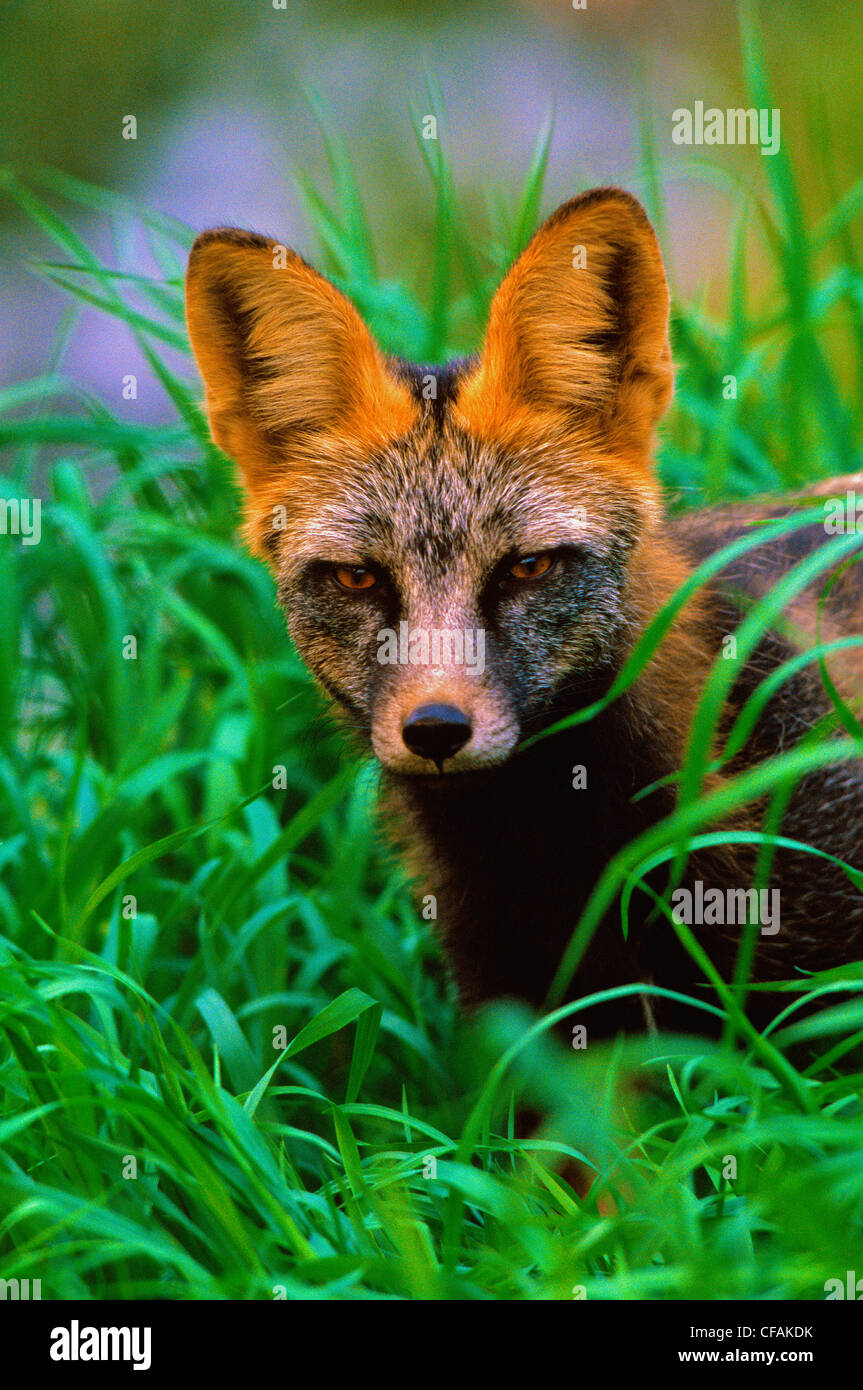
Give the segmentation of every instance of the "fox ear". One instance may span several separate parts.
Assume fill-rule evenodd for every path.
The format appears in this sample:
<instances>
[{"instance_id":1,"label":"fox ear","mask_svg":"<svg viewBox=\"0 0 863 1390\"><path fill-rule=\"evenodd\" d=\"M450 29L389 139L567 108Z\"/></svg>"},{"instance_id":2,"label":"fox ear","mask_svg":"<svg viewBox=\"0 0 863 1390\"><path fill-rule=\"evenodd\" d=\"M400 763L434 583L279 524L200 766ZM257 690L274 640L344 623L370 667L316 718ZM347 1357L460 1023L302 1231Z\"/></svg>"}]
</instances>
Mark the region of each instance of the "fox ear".
<instances>
[{"instance_id":1,"label":"fox ear","mask_svg":"<svg viewBox=\"0 0 863 1390\"><path fill-rule=\"evenodd\" d=\"M502 402L514 402L536 410L548 409L602 417L604 426L647 448L653 428L671 399L673 379L668 333L669 294L657 238L639 201L621 189L595 189L563 205L542 225L504 279L492 302L487 333L478 371L466 385L460 406L478 422L496 414Z\"/></svg>"},{"instance_id":2,"label":"fox ear","mask_svg":"<svg viewBox=\"0 0 863 1390\"><path fill-rule=\"evenodd\" d=\"M293 449L320 431L350 431L351 423L384 418L397 424L406 411L406 389L386 369L383 358L354 307L338 290L287 247L261 236L230 228L201 233L192 247L186 277L186 315L191 344L205 384L208 413L213 440L238 463L248 489L261 486L284 469Z\"/></svg>"}]
</instances>

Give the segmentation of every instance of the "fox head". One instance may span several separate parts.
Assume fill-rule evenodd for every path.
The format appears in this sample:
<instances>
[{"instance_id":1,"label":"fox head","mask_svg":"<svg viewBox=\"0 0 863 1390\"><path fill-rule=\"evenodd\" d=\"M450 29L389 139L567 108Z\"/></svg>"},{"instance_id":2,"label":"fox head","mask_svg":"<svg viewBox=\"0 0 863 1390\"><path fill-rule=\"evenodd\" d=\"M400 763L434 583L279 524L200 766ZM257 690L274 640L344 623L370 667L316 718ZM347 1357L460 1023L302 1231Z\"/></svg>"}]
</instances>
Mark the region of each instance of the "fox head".
<instances>
[{"instance_id":1,"label":"fox head","mask_svg":"<svg viewBox=\"0 0 863 1390\"><path fill-rule=\"evenodd\" d=\"M634 639L655 584L647 558L660 507L651 464L652 432L672 393L667 286L656 238L640 203L623 191L601 188L564 204L543 224L507 274L492 300L484 344L478 357L427 369L382 355L351 302L298 256L269 238L229 229L204 232L193 245L187 275L187 316L191 342L204 380L212 438L238 465L245 494L247 542L272 565L292 639L313 673L366 737L382 764L395 774L435 777L493 767L509 759L520 739L611 678Z\"/></svg>"}]
</instances>

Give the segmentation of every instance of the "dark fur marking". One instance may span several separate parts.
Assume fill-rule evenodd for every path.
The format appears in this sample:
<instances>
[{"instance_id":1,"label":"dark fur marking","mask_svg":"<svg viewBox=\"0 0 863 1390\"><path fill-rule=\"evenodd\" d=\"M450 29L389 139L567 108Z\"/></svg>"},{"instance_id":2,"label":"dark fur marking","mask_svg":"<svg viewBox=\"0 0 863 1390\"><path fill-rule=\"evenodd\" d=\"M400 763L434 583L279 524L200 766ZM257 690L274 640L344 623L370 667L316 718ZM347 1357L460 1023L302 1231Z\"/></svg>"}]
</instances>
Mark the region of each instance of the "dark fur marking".
<instances>
[{"instance_id":1,"label":"dark fur marking","mask_svg":"<svg viewBox=\"0 0 863 1390\"><path fill-rule=\"evenodd\" d=\"M397 374L410 388L416 400L426 408L438 430L442 428L450 405L454 399L459 385L465 374L474 362L474 358L464 357L452 360L442 365L418 365L399 358L392 359ZM435 393L432 397L425 394L429 376L434 380Z\"/></svg>"}]
</instances>

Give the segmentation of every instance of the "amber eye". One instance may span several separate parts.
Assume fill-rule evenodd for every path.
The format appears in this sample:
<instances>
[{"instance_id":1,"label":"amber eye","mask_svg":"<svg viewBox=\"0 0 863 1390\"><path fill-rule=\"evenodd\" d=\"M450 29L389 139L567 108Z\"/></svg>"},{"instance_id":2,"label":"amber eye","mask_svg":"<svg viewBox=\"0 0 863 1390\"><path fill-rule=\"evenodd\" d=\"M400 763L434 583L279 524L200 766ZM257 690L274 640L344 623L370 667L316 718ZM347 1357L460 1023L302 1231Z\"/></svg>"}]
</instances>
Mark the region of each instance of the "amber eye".
<instances>
[{"instance_id":1,"label":"amber eye","mask_svg":"<svg viewBox=\"0 0 863 1390\"><path fill-rule=\"evenodd\" d=\"M509 568L510 577L523 580L528 580L537 578L547 573L553 565L553 557L548 554L540 554L524 556Z\"/></svg>"},{"instance_id":2,"label":"amber eye","mask_svg":"<svg viewBox=\"0 0 863 1390\"><path fill-rule=\"evenodd\" d=\"M369 589L377 583L376 576L369 570L361 566L340 565L335 567L334 573L337 581L343 588L354 592Z\"/></svg>"}]
</instances>

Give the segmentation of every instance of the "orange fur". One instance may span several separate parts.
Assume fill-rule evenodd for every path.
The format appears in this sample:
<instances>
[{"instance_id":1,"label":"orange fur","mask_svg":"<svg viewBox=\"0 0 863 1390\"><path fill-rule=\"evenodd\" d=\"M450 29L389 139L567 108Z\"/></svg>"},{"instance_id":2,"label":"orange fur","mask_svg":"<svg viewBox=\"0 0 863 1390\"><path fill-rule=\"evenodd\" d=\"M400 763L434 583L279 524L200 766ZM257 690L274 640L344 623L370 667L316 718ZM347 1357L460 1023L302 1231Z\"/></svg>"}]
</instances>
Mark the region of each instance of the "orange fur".
<instances>
[{"instance_id":1,"label":"orange fur","mask_svg":"<svg viewBox=\"0 0 863 1390\"><path fill-rule=\"evenodd\" d=\"M545 222L504 279L492 303L480 366L461 388L457 408L467 428L486 439L508 438L528 430L542 437L561 432L581 437L585 445L600 445L635 478L645 470L654 427L672 397L673 377L667 329L669 297L661 256L653 230L638 202L619 189L598 189L571 200Z\"/></svg>"},{"instance_id":2,"label":"orange fur","mask_svg":"<svg viewBox=\"0 0 863 1390\"><path fill-rule=\"evenodd\" d=\"M394 376L355 309L344 296L293 252L271 240L224 229L203 234L192 248L186 282L186 307L190 339L205 383L208 414L214 441L239 464L247 491L249 507L247 537L258 553L266 553L265 543L272 526L272 509L290 498L302 507L311 490L318 513L334 474L352 458L363 458L409 430L419 413L405 386Z\"/></svg>"}]
</instances>

